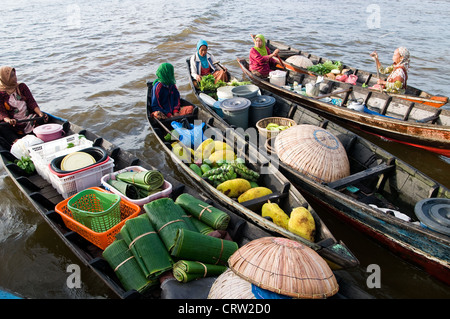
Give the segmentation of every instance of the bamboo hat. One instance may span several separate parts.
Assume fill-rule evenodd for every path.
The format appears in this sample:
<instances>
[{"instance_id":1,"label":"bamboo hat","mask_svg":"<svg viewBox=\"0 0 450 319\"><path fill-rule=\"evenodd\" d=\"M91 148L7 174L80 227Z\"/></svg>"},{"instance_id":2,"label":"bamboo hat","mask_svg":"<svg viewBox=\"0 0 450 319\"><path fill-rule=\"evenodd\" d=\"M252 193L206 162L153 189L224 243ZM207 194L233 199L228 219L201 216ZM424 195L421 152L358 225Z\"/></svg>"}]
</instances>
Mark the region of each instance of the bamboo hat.
<instances>
[{"instance_id":1,"label":"bamboo hat","mask_svg":"<svg viewBox=\"0 0 450 319\"><path fill-rule=\"evenodd\" d=\"M232 270L228 268L225 272L224 272L216 279L211 287L210 291L208 295L208 299L256 299L252 291L251 283L247 281L235 274Z\"/></svg>"},{"instance_id":2,"label":"bamboo hat","mask_svg":"<svg viewBox=\"0 0 450 319\"><path fill-rule=\"evenodd\" d=\"M341 142L331 133L317 126L304 124L306 125L297 125L278 134L274 143L276 153L282 162L303 174L319 182L328 183L350 175L350 166L346 152Z\"/></svg>"},{"instance_id":3,"label":"bamboo hat","mask_svg":"<svg viewBox=\"0 0 450 319\"><path fill-rule=\"evenodd\" d=\"M237 250L228 260L229 266L237 275L259 287L280 294L290 296L296 298L308 298L313 299L326 298L335 295L339 288L335 277L325 260L318 255L314 250L298 242L286 238L268 237L264 237L259 239L251 241Z\"/></svg>"}]
</instances>

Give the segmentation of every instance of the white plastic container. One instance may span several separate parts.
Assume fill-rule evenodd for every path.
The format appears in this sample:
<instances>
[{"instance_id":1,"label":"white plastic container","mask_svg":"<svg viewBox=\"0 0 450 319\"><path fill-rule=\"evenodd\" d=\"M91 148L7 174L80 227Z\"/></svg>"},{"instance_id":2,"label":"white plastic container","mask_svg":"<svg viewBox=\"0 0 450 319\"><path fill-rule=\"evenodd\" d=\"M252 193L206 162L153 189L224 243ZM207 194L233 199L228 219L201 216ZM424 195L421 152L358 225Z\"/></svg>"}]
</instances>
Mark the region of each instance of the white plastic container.
<instances>
[{"instance_id":1,"label":"white plastic container","mask_svg":"<svg viewBox=\"0 0 450 319\"><path fill-rule=\"evenodd\" d=\"M163 186L162 185L163 190L159 192L138 200L134 199L131 199L119 191L107 182L111 179L115 180L117 175L121 173L127 172L131 172L136 171L136 172L147 171L146 169L140 166L131 166L123 169L106 175L101 178L101 183L103 187L107 190L112 192L133 203L141 207L145 204L160 198L167 197L171 194L172 190L172 185L165 180Z\"/></svg>"},{"instance_id":2,"label":"white plastic container","mask_svg":"<svg viewBox=\"0 0 450 319\"><path fill-rule=\"evenodd\" d=\"M278 70L274 70L276 71L271 71L269 74L269 79L270 83L281 87L285 85L286 81L286 76L287 72L286 71Z\"/></svg>"},{"instance_id":3,"label":"white plastic container","mask_svg":"<svg viewBox=\"0 0 450 319\"><path fill-rule=\"evenodd\" d=\"M96 166L91 168L68 176L60 177L54 174L49 174L50 180L53 186L63 197L65 199L81 191L91 187L96 187L101 186L101 180L103 176L113 172L114 165L114 161L111 157L109 160L103 164Z\"/></svg>"},{"instance_id":4,"label":"white plastic container","mask_svg":"<svg viewBox=\"0 0 450 319\"><path fill-rule=\"evenodd\" d=\"M52 141L32 146L27 149L34 164L37 172L41 177L50 182L50 171L48 166L54 158L68 154L89 147L93 145L93 141L87 140L84 136L77 134L68 136Z\"/></svg>"},{"instance_id":5,"label":"white plastic container","mask_svg":"<svg viewBox=\"0 0 450 319\"><path fill-rule=\"evenodd\" d=\"M229 99L234 97L232 92L233 86L222 86L217 89L217 93L218 101L223 101L221 100Z\"/></svg>"}]
</instances>

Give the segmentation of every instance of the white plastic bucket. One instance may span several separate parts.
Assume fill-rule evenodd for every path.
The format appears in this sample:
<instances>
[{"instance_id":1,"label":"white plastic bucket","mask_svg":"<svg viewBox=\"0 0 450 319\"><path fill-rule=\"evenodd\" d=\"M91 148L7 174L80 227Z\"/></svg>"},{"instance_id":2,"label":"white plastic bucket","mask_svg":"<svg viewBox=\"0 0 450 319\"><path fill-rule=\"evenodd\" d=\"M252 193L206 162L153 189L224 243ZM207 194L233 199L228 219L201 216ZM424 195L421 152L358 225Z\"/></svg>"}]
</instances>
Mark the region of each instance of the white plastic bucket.
<instances>
[{"instance_id":1,"label":"white plastic bucket","mask_svg":"<svg viewBox=\"0 0 450 319\"><path fill-rule=\"evenodd\" d=\"M286 71L276 70L275 71L271 71L269 74L269 79L270 83L281 87L282 86L284 86L286 82L286 76L287 72Z\"/></svg>"},{"instance_id":2,"label":"white plastic bucket","mask_svg":"<svg viewBox=\"0 0 450 319\"><path fill-rule=\"evenodd\" d=\"M229 99L234 97L232 92L232 88L233 90L234 86L222 86L217 89L217 93L218 101L223 101L221 100Z\"/></svg>"}]
</instances>

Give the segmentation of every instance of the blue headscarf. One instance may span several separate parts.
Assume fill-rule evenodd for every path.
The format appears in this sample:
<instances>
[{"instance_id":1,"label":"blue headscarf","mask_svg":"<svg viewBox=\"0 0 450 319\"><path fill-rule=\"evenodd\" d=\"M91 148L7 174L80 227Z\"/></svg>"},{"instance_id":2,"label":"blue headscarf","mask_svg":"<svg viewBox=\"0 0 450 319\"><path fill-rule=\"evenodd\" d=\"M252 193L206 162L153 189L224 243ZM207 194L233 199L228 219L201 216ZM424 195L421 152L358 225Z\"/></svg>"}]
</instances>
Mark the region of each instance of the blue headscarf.
<instances>
[{"instance_id":1,"label":"blue headscarf","mask_svg":"<svg viewBox=\"0 0 450 319\"><path fill-rule=\"evenodd\" d=\"M207 47L209 46L205 40L200 40L197 45L197 53L200 60L203 68L208 68L209 66L206 54L205 56L201 56L199 52L200 47L204 45Z\"/></svg>"}]
</instances>

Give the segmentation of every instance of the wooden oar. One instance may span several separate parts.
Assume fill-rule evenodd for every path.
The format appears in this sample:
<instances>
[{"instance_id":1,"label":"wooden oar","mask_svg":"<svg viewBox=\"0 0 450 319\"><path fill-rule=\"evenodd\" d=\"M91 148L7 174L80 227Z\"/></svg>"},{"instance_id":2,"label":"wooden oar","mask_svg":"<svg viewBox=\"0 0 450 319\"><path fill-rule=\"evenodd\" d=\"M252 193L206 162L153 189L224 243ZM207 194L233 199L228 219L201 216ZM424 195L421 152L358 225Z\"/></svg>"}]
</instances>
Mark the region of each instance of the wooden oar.
<instances>
[{"instance_id":1,"label":"wooden oar","mask_svg":"<svg viewBox=\"0 0 450 319\"><path fill-rule=\"evenodd\" d=\"M28 122L37 120L45 118L44 117L43 115L42 117L38 117L27 119L20 120L16 120L16 124ZM0 122L0 125L6 125L6 124L10 125L9 123L2 121L4 122Z\"/></svg>"}]
</instances>

